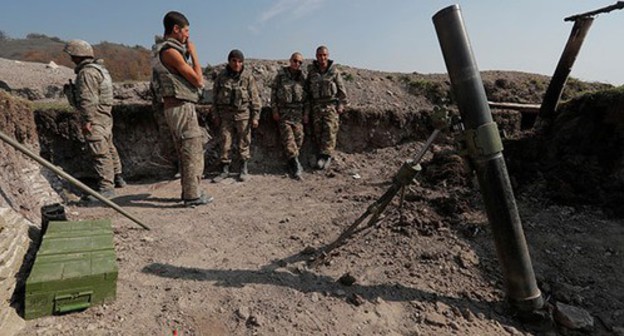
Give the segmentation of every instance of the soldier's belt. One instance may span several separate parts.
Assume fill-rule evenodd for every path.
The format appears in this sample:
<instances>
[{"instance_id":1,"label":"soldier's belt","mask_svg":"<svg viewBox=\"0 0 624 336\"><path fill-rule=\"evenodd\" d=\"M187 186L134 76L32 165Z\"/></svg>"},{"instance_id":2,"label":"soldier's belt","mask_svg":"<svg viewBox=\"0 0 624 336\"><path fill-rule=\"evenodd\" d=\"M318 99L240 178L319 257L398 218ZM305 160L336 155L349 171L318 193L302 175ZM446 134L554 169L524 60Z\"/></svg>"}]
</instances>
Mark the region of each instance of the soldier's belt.
<instances>
[{"instance_id":1,"label":"soldier's belt","mask_svg":"<svg viewBox=\"0 0 624 336\"><path fill-rule=\"evenodd\" d=\"M313 102L313 105L316 106L323 106L332 105L336 105L338 104L338 100L336 99L331 99L329 100L317 100Z\"/></svg>"},{"instance_id":2,"label":"soldier's belt","mask_svg":"<svg viewBox=\"0 0 624 336\"><path fill-rule=\"evenodd\" d=\"M305 106L301 103L299 104L288 104L280 105L279 108L282 109L301 109Z\"/></svg>"}]
</instances>

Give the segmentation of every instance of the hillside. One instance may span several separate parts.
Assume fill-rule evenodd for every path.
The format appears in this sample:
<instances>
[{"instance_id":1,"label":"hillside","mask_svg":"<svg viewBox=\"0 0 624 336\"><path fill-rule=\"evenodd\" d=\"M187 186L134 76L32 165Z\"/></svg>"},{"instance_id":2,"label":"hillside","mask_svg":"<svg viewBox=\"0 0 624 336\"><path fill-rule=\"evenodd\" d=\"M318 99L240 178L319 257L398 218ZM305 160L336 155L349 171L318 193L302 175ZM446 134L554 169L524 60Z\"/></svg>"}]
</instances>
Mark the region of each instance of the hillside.
<instances>
[{"instance_id":1,"label":"hillside","mask_svg":"<svg viewBox=\"0 0 624 336\"><path fill-rule=\"evenodd\" d=\"M95 56L104 59L114 81L139 81L148 80L151 75L150 60L150 51L143 47L139 46L131 47L119 44L107 42L102 42L93 45ZM47 63L53 61L58 64L73 68L74 66L67 54L62 51L65 41L55 37L50 37L43 34L29 34L25 39L14 39L2 34L0 37L0 58L24 61Z\"/></svg>"}]
</instances>

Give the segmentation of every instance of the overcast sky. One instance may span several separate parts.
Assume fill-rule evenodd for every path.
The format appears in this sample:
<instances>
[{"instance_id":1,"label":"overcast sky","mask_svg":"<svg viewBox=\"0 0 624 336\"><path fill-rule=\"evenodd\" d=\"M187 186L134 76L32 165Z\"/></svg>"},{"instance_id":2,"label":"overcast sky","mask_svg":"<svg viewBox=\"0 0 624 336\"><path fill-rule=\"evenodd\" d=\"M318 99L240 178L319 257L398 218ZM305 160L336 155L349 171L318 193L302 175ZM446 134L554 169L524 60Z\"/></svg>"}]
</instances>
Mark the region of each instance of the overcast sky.
<instances>
[{"instance_id":1,"label":"overcast sky","mask_svg":"<svg viewBox=\"0 0 624 336\"><path fill-rule=\"evenodd\" d=\"M191 24L191 38L197 45L202 65L223 63L230 49L239 48L250 58L287 59L293 51L300 51L308 58L313 58L316 46L323 44L330 48L330 57L338 63L356 67L387 71L434 73L446 72L431 17L442 8L456 3L460 5L476 59L480 70L513 70L552 75L574 23L562 21L565 17L610 5L617 1L549 0L473 0L469 1L413 0L237 0L224 1L192 0L183 1L89 0L38 1L4 1L0 15L0 29L13 38L23 38L29 33L41 33L66 40L76 38L84 39L94 44L104 41L151 47L154 35L163 33L162 18L167 11L176 10L185 13ZM624 44L621 36L624 31L624 9L597 16L589 32L571 75L584 80L606 82L617 85L624 84Z\"/></svg>"}]
</instances>

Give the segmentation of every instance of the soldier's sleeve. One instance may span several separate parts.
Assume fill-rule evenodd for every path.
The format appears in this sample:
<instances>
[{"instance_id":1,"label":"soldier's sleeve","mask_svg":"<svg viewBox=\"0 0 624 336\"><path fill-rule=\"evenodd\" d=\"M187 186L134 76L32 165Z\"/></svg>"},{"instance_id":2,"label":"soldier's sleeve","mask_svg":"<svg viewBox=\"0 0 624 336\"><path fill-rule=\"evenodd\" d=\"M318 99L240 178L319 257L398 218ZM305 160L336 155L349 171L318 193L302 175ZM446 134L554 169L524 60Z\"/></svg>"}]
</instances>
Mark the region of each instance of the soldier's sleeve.
<instances>
[{"instance_id":1,"label":"soldier's sleeve","mask_svg":"<svg viewBox=\"0 0 624 336\"><path fill-rule=\"evenodd\" d=\"M336 74L336 80L335 78L337 89L337 97L340 105L344 106L348 105L347 94L343 79L341 74L338 70Z\"/></svg>"},{"instance_id":2,"label":"soldier's sleeve","mask_svg":"<svg viewBox=\"0 0 624 336\"><path fill-rule=\"evenodd\" d=\"M250 92L250 96L251 100L250 104L251 112L251 116L252 120L258 121L260 119L261 101L259 96L259 92L257 87L256 82L253 76L250 76L248 91Z\"/></svg>"},{"instance_id":3,"label":"soldier's sleeve","mask_svg":"<svg viewBox=\"0 0 624 336\"><path fill-rule=\"evenodd\" d=\"M279 72L274 78L274 79L271 86L271 97L270 99L272 111L275 112L277 111L277 90L279 83Z\"/></svg>"},{"instance_id":4,"label":"soldier's sleeve","mask_svg":"<svg viewBox=\"0 0 624 336\"><path fill-rule=\"evenodd\" d=\"M97 107L99 103L99 89L100 83L103 79L103 78L99 71L95 69L83 69L78 75L76 81L76 95L77 107L80 113L83 122L88 123L92 122L94 117L97 112Z\"/></svg>"},{"instance_id":5,"label":"soldier's sleeve","mask_svg":"<svg viewBox=\"0 0 624 336\"><path fill-rule=\"evenodd\" d=\"M307 83L307 76L304 76L303 83L303 98L304 96L303 103L303 115L305 118L309 118L311 106L310 97L309 91Z\"/></svg>"},{"instance_id":6,"label":"soldier's sleeve","mask_svg":"<svg viewBox=\"0 0 624 336\"><path fill-rule=\"evenodd\" d=\"M310 92L310 85L309 81L310 77L310 67L308 67L308 73L305 78L304 83L304 91L306 95L306 99L304 105L304 117L308 118L311 116L312 106L312 96Z\"/></svg>"},{"instance_id":7,"label":"soldier's sleeve","mask_svg":"<svg viewBox=\"0 0 624 336\"><path fill-rule=\"evenodd\" d=\"M221 83L220 85L221 79L220 73L214 80L213 85L213 90L212 94L213 96L213 100L212 104L215 112L216 110L217 112L217 105L216 103L218 95L219 97L219 92L221 88Z\"/></svg>"}]
</instances>

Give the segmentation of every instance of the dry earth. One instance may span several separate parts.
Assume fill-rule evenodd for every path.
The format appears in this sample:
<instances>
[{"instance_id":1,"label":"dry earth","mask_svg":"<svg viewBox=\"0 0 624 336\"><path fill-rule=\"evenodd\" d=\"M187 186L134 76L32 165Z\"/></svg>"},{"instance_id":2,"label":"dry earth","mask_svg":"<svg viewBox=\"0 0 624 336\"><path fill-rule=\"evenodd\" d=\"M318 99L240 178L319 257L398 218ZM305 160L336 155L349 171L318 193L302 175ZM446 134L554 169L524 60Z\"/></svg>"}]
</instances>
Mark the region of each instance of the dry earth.
<instances>
[{"instance_id":1,"label":"dry earth","mask_svg":"<svg viewBox=\"0 0 624 336\"><path fill-rule=\"evenodd\" d=\"M538 282L551 313L557 316L555 306L564 304L582 309L593 319L593 328L567 329L560 318L556 322L526 323L506 305L501 272L477 185L452 150L453 135L442 137L423 160L423 170L405 193L401 207L397 197L376 226L360 231L318 267L308 265L312 251L330 243L386 191L402 162L416 154L428 132L427 114L449 85L442 76L391 74L347 68L349 89L357 99L343 120L338 157L328 173L307 170L301 183L288 178L276 160L280 155L270 123L256 133L251 181L211 184L207 178L202 187L216 198L213 204L191 209L181 207L179 180L148 179L140 174L142 161L158 139L152 118L144 109L117 108L115 133L131 182L114 200L153 229L146 232L117 213L100 206L84 207L75 204L75 194L60 192L67 198L66 211L72 220L112 217L119 270L116 301L72 314L29 320L19 335L499 335L624 335L624 225L617 200L622 199L623 94L603 105L611 108L592 109L592 96L579 102L584 113L566 113L574 131L589 125L604 132L562 132L570 137L543 138L520 130L520 115L508 112L495 115L500 126L511 131L505 152ZM81 145L68 113L55 110L35 111L42 153L69 171L81 172L75 156ZM488 96L515 102L536 103L545 88L543 76L496 72L483 75ZM35 200L13 199L12 203L26 216L36 218ZM2 180L2 191L9 196L21 194L9 192L26 186L17 178ZM275 65L260 63L255 74L268 79ZM12 306L21 313L23 296L17 287ZM608 142L609 158L602 157L596 141ZM2 106L4 114L24 115L7 104ZM9 168L20 155L0 147L9 153ZM575 147L580 140L587 148L575 155ZM34 129L18 130L33 137Z\"/></svg>"},{"instance_id":2,"label":"dry earth","mask_svg":"<svg viewBox=\"0 0 624 336\"><path fill-rule=\"evenodd\" d=\"M409 188L403 208L390 207L379 225L359 233L319 268L307 268L306 246L317 248L330 242L388 187L389 180L404 158L412 156L418 146L414 144L364 154L340 155L330 174L307 172L301 183L282 175L258 174L247 183L204 184L205 189L215 196L215 203L193 209L182 208L178 200L178 180L149 183L134 183L121 191L115 201L142 219L153 231L145 231L113 211L99 207L67 207L70 219L113 218L119 268L117 301L82 312L30 321L20 335L173 335L243 335L503 335L542 334L548 330L568 335L587 334L550 326L540 328L522 324L504 302L501 277L491 235L475 189L452 186L452 161L444 179L439 171L423 174L423 182ZM606 330L622 326L622 243L623 226L621 220L608 220L598 208L557 206L532 195L520 195L520 209L541 289L550 303L563 302L587 309L596 319L593 335L612 334ZM345 285L338 280L347 273L354 277L355 284Z\"/></svg>"}]
</instances>

